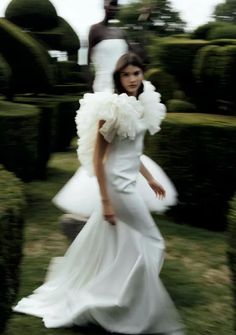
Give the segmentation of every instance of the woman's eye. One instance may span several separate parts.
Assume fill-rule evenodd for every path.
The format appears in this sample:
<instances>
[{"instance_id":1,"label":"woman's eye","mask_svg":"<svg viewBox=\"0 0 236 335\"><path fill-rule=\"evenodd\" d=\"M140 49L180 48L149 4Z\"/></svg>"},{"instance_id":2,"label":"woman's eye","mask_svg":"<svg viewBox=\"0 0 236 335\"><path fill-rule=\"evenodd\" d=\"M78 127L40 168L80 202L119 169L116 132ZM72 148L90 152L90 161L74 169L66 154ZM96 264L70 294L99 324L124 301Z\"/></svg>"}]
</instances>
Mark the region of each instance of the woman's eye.
<instances>
[{"instance_id":1,"label":"woman's eye","mask_svg":"<svg viewBox=\"0 0 236 335\"><path fill-rule=\"evenodd\" d=\"M135 76L139 76L140 75L140 71L136 71L134 74Z\"/></svg>"}]
</instances>

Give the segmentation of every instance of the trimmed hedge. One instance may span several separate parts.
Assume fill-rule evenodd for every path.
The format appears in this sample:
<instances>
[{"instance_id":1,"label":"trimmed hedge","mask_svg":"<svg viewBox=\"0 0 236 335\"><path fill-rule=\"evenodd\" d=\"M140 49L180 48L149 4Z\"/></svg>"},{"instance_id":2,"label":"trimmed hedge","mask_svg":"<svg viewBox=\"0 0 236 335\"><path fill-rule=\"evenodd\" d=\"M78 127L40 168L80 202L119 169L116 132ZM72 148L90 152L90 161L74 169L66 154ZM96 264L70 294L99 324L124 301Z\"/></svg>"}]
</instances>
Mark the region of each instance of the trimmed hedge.
<instances>
[{"instance_id":1,"label":"trimmed hedge","mask_svg":"<svg viewBox=\"0 0 236 335\"><path fill-rule=\"evenodd\" d=\"M223 46L232 45L236 45L236 39L215 39L213 40L208 42L209 45L216 45Z\"/></svg>"},{"instance_id":2,"label":"trimmed hedge","mask_svg":"<svg viewBox=\"0 0 236 335\"><path fill-rule=\"evenodd\" d=\"M12 74L11 69L9 65L5 59L1 54L0 57L0 94L7 95L8 97L10 88L11 80L11 76Z\"/></svg>"},{"instance_id":3,"label":"trimmed hedge","mask_svg":"<svg viewBox=\"0 0 236 335\"><path fill-rule=\"evenodd\" d=\"M80 41L78 36L76 33L66 20L61 17L58 17L58 23L56 26L49 30L40 31L32 32L33 37L42 42L43 42L47 49L52 50L56 50L67 51L69 58L73 60L77 63L78 61L78 51L80 47Z\"/></svg>"},{"instance_id":4,"label":"trimmed hedge","mask_svg":"<svg viewBox=\"0 0 236 335\"><path fill-rule=\"evenodd\" d=\"M173 98L174 91L177 89L177 84L173 76L158 68L153 68L148 70L145 74L145 79L151 81L151 82L156 88L158 92L160 92L162 100L165 104L169 99Z\"/></svg>"},{"instance_id":5,"label":"trimmed hedge","mask_svg":"<svg viewBox=\"0 0 236 335\"><path fill-rule=\"evenodd\" d=\"M197 88L198 96L197 101L201 112L210 113L217 113L217 99L219 99L220 93L220 89L221 83L220 78L222 66L222 55L218 46L214 45L208 45L199 50L196 56L196 61L193 70L197 84Z\"/></svg>"},{"instance_id":6,"label":"trimmed hedge","mask_svg":"<svg viewBox=\"0 0 236 335\"><path fill-rule=\"evenodd\" d=\"M168 112L181 113L196 113L196 106L193 104L187 101L179 99L170 99L172 100L168 100L167 105L167 110Z\"/></svg>"},{"instance_id":7,"label":"trimmed hedge","mask_svg":"<svg viewBox=\"0 0 236 335\"><path fill-rule=\"evenodd\" d=\"M75 120L76 112L79 108L79 102L80 96L72 96L66 95L62 96L52 95L45 95L40 97L18 96L16 97L15 101L22 103L30 104L38 106L41 110L43 114L41 121L40 136L43 142L42 146L48 154L53 151L63 151L67 150L70 145L72 138L76 136L76 131Z\"/></svg>"},{"instance_id":8,"label":"trimmed hedge","mask_svg":"<svg viewBox=\"0 0 236 335\"><path fill-rule=\"evenodd\" d=\"M228 255L229 264L232 274L233 289L234 301L235 321L234 326L236 331L236 194L235 194L230 203L230 209L228 215L228 240L229 242Z\"/></svg>"},{"instance_id":9,"label":"trimmed hedge","mask_svg":"<svg viewBox=\"0 0 236 335\"><path fill-rule=\"evenodd\" d=\"M208 36L211 32L213 30L216 28L222 28L226 26L227 24L228 23L217 21L213 22L210 22L200 26L196 28L194 32L192 33L191 38L194 39L200 39L207 40L208 38Z\"/></svg>"},{"instance_id":10,"label":"trimmed hedge","mask_svg":"<svg viewBox=\"0 0 236 335\"><path fill-rule=\"evenodd\" d=\"M0 47L0 51L9 64L12 70L12 88L13 92L31 92L35 93L40 92L50 92L54 81L54 71L51 62L51 58L45 49L35 40L26 33L22 32L20 28L5 19L0 19L0 36L1 42Z\"/></svg>"},{"instance_id":11,"label":"trimmed hedge","mask_svg":"<svg viewBox=\"0 0 236 335\"><path fill-rule=\"evenodd\" d=\"M59 61L61 62L57 62L57 71L58 83L78 83L82 81L80 77L78 76L81 76L80 71L80 67L76 62L70 61ZM79 75L77 76L79 77L74 76L74 78L77 80L72 80L73 76L73 74Z\"/></svg>"},{"instance_id":12,"label":"trimmed hedge","mask_svg":"<svg viewBox=\"0 0 236 335\"><path fill-rule=\"evenodd\" d=\"M200 103L201 110L209 113L212 112L217 112L221 114L235 115L236 105L235 89L236 65L236 45L220 46L210 45L201 49L197 55L194 70L195 76L198 83L198 100Z\"/></svg>"},{"instance_id":13,"label":"trimmed hedge","mask_svg":"<svg viewBox=\"0 0 236 335\"><path fill-rule=\"evenodd\" d=\"M37 107L33 106L17 104L8 102L0 101L0 163L5 165L4 166L9 170L15 173L19 177L26 181L34 179L39 174L38 167L40 158L38 150L39 136L39 132L40 112Z\"/></svg>"},{"instance_id":14,"label":"trimmed hedge","mask_svg":"<svg viewBox=\"0 0 236 335\"><path fill-rule=\"evenodd\" d=\"M5 327L7 320L10 315L11 309L17 293L19 285L19 277L20 263L22 255L23 233L24 214L25 202L22 183L11 173L7 171L0 165L0 271L1 275L0 286L0 332L2 333Z\"/></svg>"},{"instance_id":15,"label":"trimmed hedge","mask_svg":"<svg viewBox=\"0 0 236 335\"><path fill-rule=\"evenodd\" d=\"M176 186L179 196L179 201L178 205L172 208L169 212L178 222L186 222L190 224L214 230L221 230L226 228L226 217L228 209L228 203L234 192L236 187L236 157L235 153L236 141L236 117L202 114L170 113L162 125L162 131L156 136L147 136L146 141L146 153L161 165Z\"/></svg>"},{"instance_id":16,"label":"trimmed hedge","mask_svg":"<svg viewBox=\"0 0 236 335\"><path fill-rule=\"evenodd\" d=\"M220 27L216 27L209 32L207 38L207 39L211 40L218 39L236 39L236 25L232 24L230 24Z\"/></svg>"},{"instance_id":17,"label":"trimmed hedge","mask_svg":"<svg viewBox=\"0 0 236 335\"><path fill-rule=\"evenodd\" d=\"M183 89L186 93L186 95L190 97L194 95L195 87L195 83L193 75L193 67L197 51L203 47L206 46L207 42L203 40L179 39L169 39L161 44L161 48L159 57L165 71L174 76L180 85L180 89Z\"/></svg>"},{"instance_id":18,"label":"trimmed hedge","mask_svg":"<svg viewBox=\"0 0 236 335\"><path fill-rule=\"evenodd\" d=\"M34 0L32 4L32 0L12 0L7 7L5 12L5 16L8 20L21 27L26 28L30 30L42 30L52 28L56 26L58 22L57 12L55 8L51 2L47 0Z\"/></svg>"}]
</instances>

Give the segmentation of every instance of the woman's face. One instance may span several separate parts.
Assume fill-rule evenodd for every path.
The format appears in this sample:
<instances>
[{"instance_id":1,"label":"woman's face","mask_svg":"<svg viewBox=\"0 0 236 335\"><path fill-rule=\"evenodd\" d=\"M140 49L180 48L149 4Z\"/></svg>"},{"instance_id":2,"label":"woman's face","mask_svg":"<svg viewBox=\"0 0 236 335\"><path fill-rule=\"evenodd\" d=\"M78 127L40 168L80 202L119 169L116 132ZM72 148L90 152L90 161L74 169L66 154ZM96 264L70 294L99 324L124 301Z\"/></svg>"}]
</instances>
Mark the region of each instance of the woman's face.
<instances>
[{"instance_id":1,"label":"woman's face","mask_svg":"<svg viewBox=\"0 0 236 335\"><path fill-rule=\"evenodd\" d=\"M139 89L142 83L143 77L143 73L142 69L136 66L132 65L128 65L128 66L121 70L120 77L120 82L123 88L124 88L128 95L137 96L138 92Z\"/></svg>"}]
</instances>

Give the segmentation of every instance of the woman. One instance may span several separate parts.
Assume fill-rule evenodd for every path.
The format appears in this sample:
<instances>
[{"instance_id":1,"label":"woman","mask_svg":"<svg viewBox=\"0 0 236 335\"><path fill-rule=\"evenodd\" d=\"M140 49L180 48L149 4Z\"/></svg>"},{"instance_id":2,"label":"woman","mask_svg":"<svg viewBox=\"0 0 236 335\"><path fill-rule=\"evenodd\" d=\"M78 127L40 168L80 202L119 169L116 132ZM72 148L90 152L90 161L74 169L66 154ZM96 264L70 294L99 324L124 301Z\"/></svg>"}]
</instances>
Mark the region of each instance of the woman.
<instances>
[{"instance_id":1,"label":"woman","mask_svg":"<svg viewBox=\"0 0 236 335\"><path fill-rule=\"evenodd\" d=\"M80 233L69 248L66 254L48 276L47 281L30 296L21 300L13 310L42 317L47 328L65 327L95 323L112 332L127 334L142 334L147 333L181 335L183 326L172 302L158 276L162 266L164 257L164 241L145 204L136 189L136 181L139 169L156 195L161 198L165 198L165 190L140 161L143 145L143 138L146 130L153 134L159 131L161 122L165 114L165 108L160 102L160 97L151 84L143 81L143 65L136 55L129 53L122 56L118 62L114 76L116 94L101 92L85 95L76 119L78 128L79 142L78 152L80 161L89 174L95 174L98 181L100 196L97 207Z\"/></svg>"},{"instance_id":2,"label":"woman","mask_svg":"<svg viewBox=\"0 0 236 335\"><path fill-rule=\"evenodd\" d=\"M112 27L109 22L114 19L118 8L118 0L104 0L105 17L103 21L92 26L89 33L89 41L88 64L93 63L95 70L95 79L93 85L94 92L113 92L113 80L112 75L114 71L117 60L128 51L128 44L121 29ZM87 172L83 167L78 169L72 177L56 195L53 199L53 203L65 212L73 215L80 220L86 221L93 211L96 204L99 198L99 190L96 178L88 176ZM171 206L176 204L177 200L177 193L174 186L165 173L159 166L146 156L142 155L142 160L156 178L161 181L166 190L166 196L164 200L157 199L148 186L141 174L139 174L137 186L140 194L144 200L150 211L161 213L167 210Z\"/></svg>"}]
</instances>

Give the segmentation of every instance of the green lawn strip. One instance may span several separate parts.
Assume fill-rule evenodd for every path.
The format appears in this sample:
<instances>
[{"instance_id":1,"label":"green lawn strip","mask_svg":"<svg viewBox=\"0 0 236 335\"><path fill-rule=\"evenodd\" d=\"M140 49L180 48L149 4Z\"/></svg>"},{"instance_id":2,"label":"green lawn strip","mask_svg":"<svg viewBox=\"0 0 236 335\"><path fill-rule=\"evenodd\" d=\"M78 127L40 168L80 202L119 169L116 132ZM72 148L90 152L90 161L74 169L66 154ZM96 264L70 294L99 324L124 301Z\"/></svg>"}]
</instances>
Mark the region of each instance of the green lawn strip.
<instances>
[{"instance_id":1,"label":"green lawn strip","mask_svg":"<svg viewBox=\"0 0 236 335\"><path fill-rule=\"evenodd\" d=\"M233 335L233 317L231 285L225 252L226 248L226 239L224 233L218 233L183 225L178 225L170 221L164 216L155 216L156 221L166 241L166 259L161 273L161 277L167 289L178 308L187 328L187 335ZM47 267L52 257L63 255L69 244L59 228L58 219L61 213L50 201L55 194L75 172L78 166L75 151L55 154L50 161L48 179L47 181L36 181L26 184L27 196L29 204L26 223L25 236L24 258L22 263L21 286L18 299L29 294L42 283L45 276ZM75 334L79 335L90 334L96 335L104 332L94 329L87 331L75 327L71 329L46 329L40 319L26 315L13 313L4 335L17 335L22 334L29 335L65 335Z\"/></svg>"}]
</instances>

